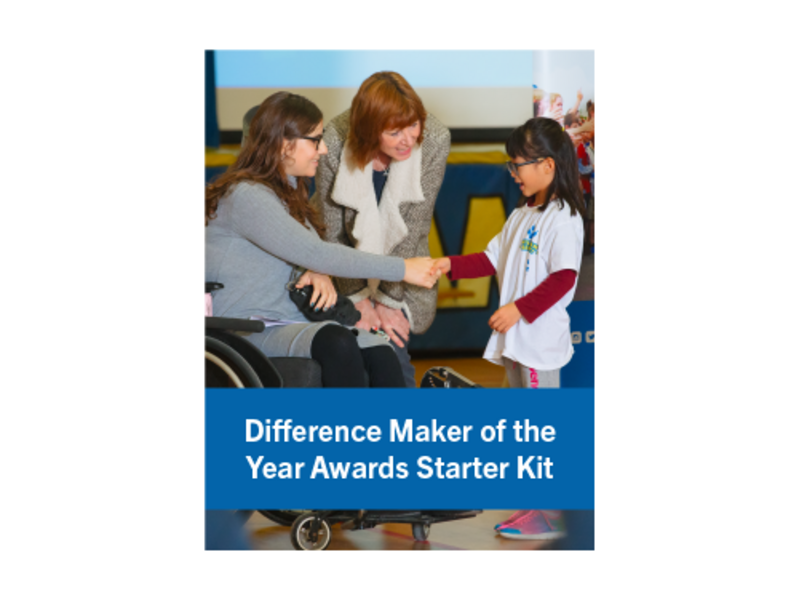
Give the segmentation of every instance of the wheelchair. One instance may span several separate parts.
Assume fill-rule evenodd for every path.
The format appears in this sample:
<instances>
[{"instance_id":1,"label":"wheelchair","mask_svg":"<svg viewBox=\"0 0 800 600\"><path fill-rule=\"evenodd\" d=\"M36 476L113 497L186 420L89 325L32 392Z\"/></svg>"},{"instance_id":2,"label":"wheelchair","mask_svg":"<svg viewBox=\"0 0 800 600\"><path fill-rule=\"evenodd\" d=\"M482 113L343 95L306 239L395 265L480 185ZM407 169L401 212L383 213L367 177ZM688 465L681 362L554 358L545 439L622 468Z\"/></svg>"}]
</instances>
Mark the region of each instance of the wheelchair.
<instances>
[{"instance_id":1,"label":"wheelchair","mask_svg":"<svg viewBox=\"0 0 800 600\"><path fill-rule=\"evenodd\" d=\"M261 332L265 326L262 321L206 316L205 345L206 371L206 388L322 387L320 365L313 359L267 357L238 333ZM364 530L386 523L409 523L415 541L426 541L433 523L475 517L481 510L415 510L411 511L383 510L283 510L259 509L258 512L279 525L291 527L291 543L296 550L325 550L332 539L331 526L338 523L342 529ZM474 388L479 386L447 367L432 367L423 376L420 388ZM206 283L206 294L223 287L218 283ZM243 516L245 521L253 515L253 510L236 511Z\"/></svg>"},{"instance_id":2,"label":"wheelchair","mask_svg":"<svg viewBox=\"0 0 800 600\"><path fill-rule=\"evenodd\" d=\"M322 387L321 367L317 361L309 358L277 357L268 358L244 337L239 333L255 333L263 331L265 327L263 322L253 320L206 316L205 329L205 370L206 388L258 388L281 387ZM206 282L206 293L223 288L221 283Z\"/></svg>"},{"instance_id":3,"label":"wheelchair","mask_svg":"<svg viewBox=\"0 0 800 600\"><path fill-rule=\"evenodd\" d=\"M206 316L205 330L206 388L322 387L321 367L318 362L310 358L276 357L267 357L239 333L262 332L266 326L260 321ZM420 388L475 388L479 386L448 367L432 367L423 376ZM206 282L206 294L223 288L221 283Z\"/></svg>"},{"instance_id":4,"label":"wheelchair","mask_svg":"<svg viewBox=\"0 0 800 600\"><path fill-rule=\"evenodd\" d=\"M470 518L480 514L482 510L411 510L407 511L389 510L347 510L331 511L311 510L309 511L258 511L263 515L281 525L291 526L290 538L292 545L296 550L307 551L321 551L328 547L332 538L332 525L339 523L342 530L363 530L387 523L407 523L411 525L412 536L416 542L427 541L432 524L436 523ZM247 517L254 511L241 511Z\"/></svg>"}]
</instances>

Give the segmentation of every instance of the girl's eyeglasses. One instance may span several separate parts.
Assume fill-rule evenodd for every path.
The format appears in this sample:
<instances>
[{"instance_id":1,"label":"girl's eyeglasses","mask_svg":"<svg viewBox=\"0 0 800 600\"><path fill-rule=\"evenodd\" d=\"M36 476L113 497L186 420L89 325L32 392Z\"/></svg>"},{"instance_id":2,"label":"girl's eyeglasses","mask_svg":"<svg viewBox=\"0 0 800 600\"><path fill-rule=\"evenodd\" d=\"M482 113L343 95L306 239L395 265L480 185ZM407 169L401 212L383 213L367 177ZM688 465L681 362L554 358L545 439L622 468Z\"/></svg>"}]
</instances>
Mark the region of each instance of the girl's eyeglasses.
<instances>
[{"instance_id":1,"label":"girl's eyeglasses","mask_svg":"<svg viewBox=\"0 0 800 600\"><path fill-rule=\"evenodd\" d=\"M521 163L516 163L512 161L507 161L506 163L509 173L515 176L519 177L519 173L518 171L519 167L540 162L546 159L546 157L541 157L536 159Z\"/></svg>"},{"instance_id":2,"label":"girl's eyeglasses","mask_svg":"<svg viewBox=\"0 0 800 600\"><path fill-rule=\"evenodd\" d=\"M301 139L304 139L309 140L315 142L316 148L316 150L319 150L320 142L322 141L324 133L324 129L322 134L320 135L315 137L301 136L297 136Z\"/></svg>"}]
</instances>

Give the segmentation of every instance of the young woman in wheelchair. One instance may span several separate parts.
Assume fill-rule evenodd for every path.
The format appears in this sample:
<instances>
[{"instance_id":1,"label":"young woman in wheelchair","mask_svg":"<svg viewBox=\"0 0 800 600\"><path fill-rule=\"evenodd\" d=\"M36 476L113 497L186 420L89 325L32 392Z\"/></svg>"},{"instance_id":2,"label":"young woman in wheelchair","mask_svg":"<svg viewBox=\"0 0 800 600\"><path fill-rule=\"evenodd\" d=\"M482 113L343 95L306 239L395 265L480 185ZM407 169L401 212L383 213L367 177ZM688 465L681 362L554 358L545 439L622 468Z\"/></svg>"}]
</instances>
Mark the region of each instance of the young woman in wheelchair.
<instances>
[{"instance_id":1,"label":"young woman in wheelchair","mask_svg":"<svg viewBox=\"0 0 800 600\"><path fill-rule=\"evenodd\" d=\"M393 348L378 335L362 332L358 336L334 321L310 322L292 301L286 288L300 268L306 270L295 286L313 286L312 302L318 311L325 311L335 304L338 296L329 276L401 281L431 289L439 275L429 257L405 259L362 252L342 245L323 242L324 223L308 201L307 178L315 176L320 156L328 151L322 138L324 116L315 104L301 96L281 91L264 100L253 118L242 149L235 163L220 178L206 187L206 281L218 281L225 285L213 295L215 316L263 320L267 326L263 332L249 335L248 340L269 357L283 356L312 358L321 364L323 387L404 387L403 373Z\"/></svg>"}]
</instances>

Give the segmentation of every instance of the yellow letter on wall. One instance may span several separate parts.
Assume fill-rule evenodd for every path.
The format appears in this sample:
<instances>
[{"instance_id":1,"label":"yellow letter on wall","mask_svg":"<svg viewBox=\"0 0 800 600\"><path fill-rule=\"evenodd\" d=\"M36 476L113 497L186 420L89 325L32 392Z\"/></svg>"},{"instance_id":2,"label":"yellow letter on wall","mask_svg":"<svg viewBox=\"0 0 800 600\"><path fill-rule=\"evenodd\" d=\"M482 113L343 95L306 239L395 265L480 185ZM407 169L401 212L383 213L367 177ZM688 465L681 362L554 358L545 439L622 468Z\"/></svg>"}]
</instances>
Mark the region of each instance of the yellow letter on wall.
<instances>
[{"instance_id":1,"label":"yellow letter on wall","mask_svg":"<svg viewBox=\"0 0 800 600\"><path fill-rule=\"evenodd\" d=\"M460 254L471 254L483 251L494 236L500 232L506 220L506 216L502 198L496 197L470 198L465 235ZM460 280L456 286L448 280L446 276L442 276L439 285L438 308L482 308L488 306L490 287L490 277ZM431 256L439 257L444 255L436 226L430 230L429 241Z\"/></svg>"}]
</instances>

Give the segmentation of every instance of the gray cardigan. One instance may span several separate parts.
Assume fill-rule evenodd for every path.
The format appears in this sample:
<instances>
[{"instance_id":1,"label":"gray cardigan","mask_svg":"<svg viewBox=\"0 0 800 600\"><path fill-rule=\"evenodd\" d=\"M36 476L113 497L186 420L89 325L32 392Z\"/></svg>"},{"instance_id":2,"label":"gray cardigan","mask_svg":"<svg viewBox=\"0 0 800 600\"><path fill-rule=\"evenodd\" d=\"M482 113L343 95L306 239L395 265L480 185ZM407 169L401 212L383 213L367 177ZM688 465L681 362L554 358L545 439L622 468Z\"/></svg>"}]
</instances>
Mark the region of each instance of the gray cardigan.
<instances>
[{"instance_id":1,"label":"gray cardigan","mask_svg":"<svg viewBox=\"0 0 800 600\"><path fill-rule=\"evenodd\" d=\"M378 277L393 281L401 281L406 270L402 259L376 256L322 241L313 228L306 228L290 216L282 201L267 186L246 182L235 185L219 204L216 218L210 220L206 232L206 281L221 282L226 287L214 293L214 315L238 318L262 316L272 320L307 321L291 300L285 287L291 278L293 267L298 266L329 275L348 277Z\"/></svg>"},{"instance_id":2,"label":"gray cardigan","mask_svg":"<svg viewBox=\"0 0 800 600\"><path fill-rule=\"evenodd\" d=\"M349 128L350 109L328 122L323 137L329 152L321 157L316 177L316 191L311 201L323 217L326 225L326 240L377 254L407 258L429 255L428 237L432 222L434 206L444 175L450 147L450 131L436 117L428 112L422 145L414 148L410 159L392 163L379 206L374 192L371 162L362 170L356 169L347 158L349 154L345 147ZM336 285L339 292L350 297L354 302L369 297L388 306L407 310L412 333L424 333L433 322L437 303L437 286L430 290L409 284L384 279L371 285L363 278L336 278Z\"/></svg>"}]
</instances>

